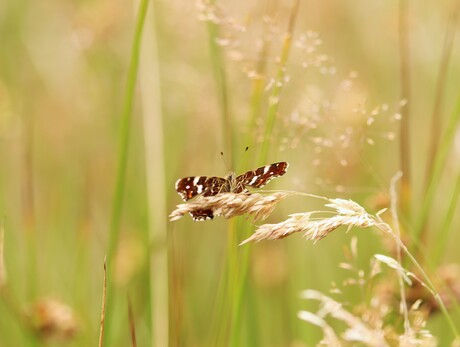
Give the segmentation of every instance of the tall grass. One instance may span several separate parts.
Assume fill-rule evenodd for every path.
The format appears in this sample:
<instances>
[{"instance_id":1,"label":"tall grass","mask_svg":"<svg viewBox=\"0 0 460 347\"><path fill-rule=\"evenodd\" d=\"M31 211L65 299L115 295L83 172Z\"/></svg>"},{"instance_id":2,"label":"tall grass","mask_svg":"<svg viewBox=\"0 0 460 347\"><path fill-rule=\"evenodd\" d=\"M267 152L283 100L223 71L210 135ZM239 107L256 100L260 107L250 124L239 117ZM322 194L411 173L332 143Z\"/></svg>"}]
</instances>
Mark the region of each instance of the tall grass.
<instances>
[{"instance_id":1,"label":"tall grass","mask_svg":"<svg viewBox=\"0 0 460 347\"><path fill-rule=\"evenodd\" d=\"M116 252L119 244L121 221L123 210L124 194L126 187L126 173L128 165L128 153L130 142L130 138L133 108L140 56L142 34L147 13L149 0L140 0L133 40L129 69L127 75L127 82L121 119L119 143L118 160L115 189L113 200L109 234L109 240L107 254L107 265L109 269L108 282L107 286L108 292L106 308L105 325L106 334L105 345L111 345L114 343L115 329L112 322L114 318L113 313L115 298L118 293L113 278L114 274L114 270L113 266Z\"/></svg>"},{"instance_id":2,"label":"tall grass","mask_svg":"<svg viewBox=\"0 0 460 347\"><path fill-rule=\"evenodd\" d=\"M203 1L199 5L209 11L206 23L191 2L136 2L134 20L126 2L40 2L25 1L2 4L0 32L4 34L4 52L0 57L0 211L6 222L0 226L0 346L78 346L95 345L104 346L316 346L323 332L344 345L354 345L340 327L360 328L382 344L396 345L411 336L422 341L423 330L432 333L443 346L458 335L460 271L454 270L460 259L455 251L460 177L455 146L460 118L455 27L458 23L458 5L431 2L423 5L405 0L393 4L362 1L352 5L345 2L257 2ZM218 152L237 174L279 160L290 161L289 173L266 188L279 187L289 191L259 191L243 198L231 194L215 197L215 204L233 200L254 202L228 220L218 215L213 221L193 222L188 216L170 223L166 218L180 199L174 190L174 180L191 175L224 175ZM390 213L364 213L372 229L349 231L360 239L348 246L350 234L337 232L313 246L292 232L297 225L306 238L326 236L341 225L343 230L367 226L359 217L323 210L311 194L324 196L339 195L326 203L349 203L359 212L390 208ZM265 222L251 220L264 198L267 216L277 207ZM392 175L401 168L400 192ZM422 115L426 109L432 114L428 123ZM372 168L373 176L361 165L364 161ZM130 275L119 281L123 270ZM106 273L101 262L106 254ZM347 199L358 201L362 210ZM332 321L342 314L339 325ZM422 299L420 308L413 302Z\"/></svg>"},{"instance_id":3,"label":"tall grass","mask_svg":"<svg viewBox=\"0 0 460 347\"><path fill-rule=\"evenodd\" d=\"M238 251L237 247L239 234L247 235L250 225L240 220L234 222L229 222L228 231L228 263L227 267L228 277L226 284L228 298L222 297L229 303L220 307L228 307L223 311L228 313L228 321L224 319L221 322L220 333L217 338L217 344L221 345L228 341L230 346L237 346L241 344L240 324L245 291L251 289L247 286L249 263L249 250ZM258 158L255 162L259 165L263 165L267 163L269 149L273 141L273 133L278 110L280 95L284 81L286 67L292 43L292 37L300 1L295 1L284 38L273 89L272 93L268 100L268 108L267 115L263 119L265 126L264 136L260 146ZM216 23L210 22L208 24L211 58L219 101L222 123L222 129L225 147L230 155L231 165L233 169L234 145L234 131L232 125L230 106L224 66L225 62L222 58L222 51L217 43L219 36L219 31ZM263 62L266 57L262 50L257 75L254 80L250 105L251 112L246 132L250 134L254 133L256 121L261 109L263 84L261 83L267 78L263 76ZM254 152L254 136L249 135L246 140L249 148ZM247 158L243 163L248 164Z\"/></svg>"},{"instance_id":4,"label":"tall grass","mask_svg":"<svg viewBox=\"0 0 460 347\"><path fill-rule=\"evenodd\" d=\"M401 100L405 100L405 104L400 110L402 117L400 129L400 163L403 174L401 181L401 206L405 218L410 221L411 205L411 197L413 188L411 184L411 135L410 130L411 118L411 105L412 101L411 92L411 65L410 58L409 17L410 11L409 6L409 2L405 0L399 0L399 48L400 60Z\"/></svg>"},{"instance_id":5,"label":"tall grass","mask_svg":"<svg viewBox=\"0 0 460 347\"><path fill-rule=\"evenodd\" d=\"M140 80L143 111L143 123L145 148L144 152L145 158L146 173L148 222L148 235L146 235L146 254L150 254L149 272L148 276L149 280L150 304L149 312L151 322L150 333L152 346L167 346L169 342L169 282L168 259L168 227L166 221L167 210L166 205L166 176L164 149L162 99L160 77L160 61L157 45L156 18L159 14L154 2L150 7L147 15L146 28L143 39L140 72Z\"/></svg>"}]
</instances>

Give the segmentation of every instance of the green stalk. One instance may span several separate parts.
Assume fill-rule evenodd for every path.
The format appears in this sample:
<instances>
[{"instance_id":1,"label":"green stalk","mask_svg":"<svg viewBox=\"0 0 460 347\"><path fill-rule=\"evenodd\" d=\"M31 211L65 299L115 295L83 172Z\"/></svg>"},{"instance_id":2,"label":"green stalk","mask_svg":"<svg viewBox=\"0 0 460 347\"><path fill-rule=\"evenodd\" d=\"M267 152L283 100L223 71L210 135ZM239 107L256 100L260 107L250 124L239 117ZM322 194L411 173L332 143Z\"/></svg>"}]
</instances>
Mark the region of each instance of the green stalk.
<instances>
[{"instance_id":1,"label":"green stalk","mask_svg":"<svg viewBox=\"0 0 460 347\"><path fill-rule=\"evenodd\" d=\"M242 321L242 311L244 296L251 289L248 285L249 262L250 258L251 247L239 248L239 267L240 271L237 285L238 289L237 297L234 303L232 319L231 325L234 331L229 344L231 346L239 346L241 342L241 331L239 323ZM260 114L262 104L265 78L264 77L265 73L267 50L267 43L265 42L262 50L257 68L256 76L252 81L252 85L249 120L248 123L246 140L245 144L252 149L254 145L254 132L256 128L256 121ZM250 236L252 225L238 218L237 224L237 228L240 232L240 238L244 239ZM242 167L246 169L255 165L248 155L245 155L243 160ZM255 324L250 319L248 324ZM249 328L250 331L256 331L256 329ZM240 242L235 240L236 244Z\"/></svg>"},{"instance_id":2,"label":"green stalk","mask_svg":"<svg viewBox=\"0 0 460 347\"><path fill-rule=\"evenodd\" d=\"M224 67L224 61L221 48L217 43L218 35L219 32L218 27L215 23L208 22L208 31L211 61L213 67L214 75L218 96L221 115L223 136L224 142L225 154L228 155L230 168L234 168L234 162L233 145L234 141L233 136L233 131L229 101L229 98L226 75Z\"/></svg>"},{"instance_id":3,"label":"green stalk","mask_svg":"<svg viewBox=\"0 0 460 347\"><path fill-rule=\"evenodd\" d=\"M115 191L112 207L112 211L110 227L110 238L108 252L108 262L110 263L113 258L118 243L125 185L127 164L130 136L130 132L135 90L136 85L139 62L141 43L141 38L148 6L148 0L140 0L139 9L135 30L127 79L123 110L121 118L119 146L118 151L118 162Z\"/></svg>"},{"instance_id":4,"label":"green stalk","mask_svg":"<svg viewBox=\"0 0 460 347\"><path fill-rule=\"evenodd\" d=\"M221 48L217 43L219 31L218 25L212 22L208 22L208 32L211 61L213 68L220 109L222 129L225 153L228 157L230 167L234 169L234 161L233 144L234 142L228 91L224 60ZM221 284L226 283L225 295L222 296L223 302L217 305L220 309L221 314L219 318L220 323L217 329L217 339L218 345L225 344L226 340L236 332L231 325L233 320L233 310L237 297L238 259L236 233L236 225L233 221L229 221L227 233L227 249L226 280L221 279Z\"/></svg>"},{"instance_id":5,"label":"green stalk","mask_svg":"<svg viewBox=\"0 0 460 347\"><path fill-rule=\"evenodd\" d=\"M439 149L440 136L442 127L441 118L442 101L444 93L449 63L452 52L453 44L455 36L455 30L460 6L457 6L456 10L452 12L446 30L442 55L439 70L434 107L433 108L430 132L431 137L426 172L425 192L426 194L429 186L429 179L433 172L433 168L436 156ZM445 247L453 215L453 206L456 206L456 196L454 195L448 208L447 214L439 233L437 236L437 241L433 254L433 261L435 265L438 262L442 251ZM423 240L427 229L425 226L421 226L420 234L419 238Z\"/></svg>"},{"instance_id":6,"label":"green stalk","mask_svg":"<svg viewBox=\"0 0 460 347\"><path fill-rule=\"evenodd\" d=\"M24 174L23 191L23 199L22 203L23 209L24 230L26 231L27 263L27 282L28 290L27 294L30 300L35 300L37 290L38 280L37 274L38 274L37 262L38 258L37 241L36 218L34 188L34 167L33 163L34 147L33 143L34 137L34 119L31 118L24 121L25 132L24 137L24 165L23 170Z\"/></svg>"},{"instance_id":7,"label":"green stalk","mask_svg":"<svg viewBox=\"0 0 460 347\"><path fill-rule=\"evenodd\" d=\"M150 346L168 346L169 342L169 274L168 270L167 225L165 216L167 216L166 205L163 128L163 120L161 102L160 71L157 43L157 38L155 22L155 6L149 6L145 27L146 31L142 43L142 49L140 67L140 81L142 100L142 110L144 125L144 134L146 182L147 187L146 191L147 199L148 219L146 251L150 256L149 273L148 271L150 297L149 308Z\"/></svg>"},{"instance_id":8,"label":"green stalk","mask_svg":"<svg viewBox=\"0 0 460 347\"><path fill-rule=\"evenodd\" d=\"M292 42L292 34L289 30L285 35L279 63L279 65L271 95L269 98L269 104L265 126L264 135L263 134L264 139L261 146L261 150L259 156L258 164L262 165L266 164L273 131L279 107L279 100L284 82L285 70Z\"/></svg>"},{"instance_id":9,"label":"green stalk","mask_svg":"<svg viewBox=\"0 0 460 347\"><path fill-rule=\"evenodd\" d=\"M22 304L17 299L14 295L14 291L11 291L9 286L4 254L5 240L5 235L4 218L0 222L0 301L3 305L0 305L0 314L7 315L6 311L10 311L11 316L15 319L12 319L17 323L22 333L30 346L35 346L38 342L38 337L26 317L24 316Z\"/></svg>"},{"instance_id":10,"label":"green stalk","mask_svg":"<svg viewBox=\"0 0 460 347\"><path fill-rule=\"evenodd\" d=\"M399 220L397 208L397 200L396 185L397 181L401 179L402 175L401 170L391 179L390 194L391 198L390 209L392 218L394 222L394 228L396 232L397 238L400 239L401 235L399 224ZM405 334L408 334L410 330L410 324L409 320L405 289L404 288L404 280L402 274L398 272L398 277L401 300L400 308L403 312L404 320L404 330ZM401 248L400 243L396 242L396 254L398 263L402 264L401 257Z\"/></svg>"},{"instance_id":11,"label":"green stalk","mask_svg":"<svg viewBox=\"0 0 460 347\"><path fill-rule=\"evenodd\" d=\"M112 204L112 210L109 234L109 240L107 256L107 262L110 267L113 262L119 239L120 230L126 175L131 123L139 60L141 43L141 38L148 6L148 0L140 0L131 53L130 63L127 76L127 82L124 100L123 112L121 117L120 134L118 154L118 163L116 181L115 192ZM108 294L107 301L106 331L108 332L105 341L110 338L110 325L113 306L113 286L113 276L108 276L109 279L107 289ZM105 345L111 345L107 341Z\"/></svg>"},{"instance_id":12,"label":"green stalk","mask_svg":"<svg viewBox=\"0 0 460 347\"><path fill-rule=\"evenodd\" d=\"M257 120L261 113L263 98L264 86L266 79L265 77L266 63L268 51L268 44L264 39L263 43L263 47L260 54L259 61L256 68L256 76L252 80L252 84L250 102L250 111L248 124L246 130L247 132L245 142L244 144L250 148L252 154L254 151L255 138L254 133L256 129ZM245 155L242 165L243 168L249 168L249 163L254 164L250 159L254 156Z\"/></svg>"},{"instance_id":13,"label":"green stalk","mask_svg":"<svg viewBox=\"0 0 460 347\"><path fill-rule=\"evenodd\" d=\"M250 255L251 247L244 247L239 249L240 250L239 259L239 276L236 285L236 299L233 304L232 313L232 321L231 325L233 329L233 333L230 340L229 346L240 346L241 342L241 330L240 325L242 318L242 311L244 294L251 290L248 286L248 279L250 260ZM249 236L251 228L250 224L239 219L237 222L238 228L236 229L241 230L242 237L243 239ZM235 239L235 245L239 243L239 241Z\"/></svg>"},{"instance_id":14,"label":"green stalk","mask_svg":"<svg viewBox=\"0 0 460 347\"><path fill-rule=\"evenodd\" d=\"M426 194L424 198L422 206L417 218L412 236L413 244L419 239L423 229L427 222L429 214L434 202L435 196L449 152L453 142L456 130L460 123L460 96L459 94L456 106L452 113L444 135L440 144L438 153L435 159L432 173L429 182ZM441 230L441 233L446 233L449 231Z\"/></svg>"},{"instance_id":15,"label":"green stalk","mask_svg":"<svg viewBox=\"0 0 460 347\"><path fill-rule=\"evenodd\" d=\"M379 224L375 226L382 231L396 242L406 255L411 261L422 276L426 284L425 286L430 292L440 307L441 311L446 319L450 328L456 339L460 339L460 335L444 303L431 280L422 267L406 246L404 244L397 236L389 226L385 223L378 217ZM423 282L420 283L424 284Z\"/></svg>"},{"instance_id":16,"label":"green stalk","mask_svg":"<svg viewBox=\"0 0 460 347\"><path fill-rule=\"evenodd\" d=\"M460 196L460 172L457 176L456 183L448 205L448 209L444 218L441 226L436 236L436 241L432 258L432 264L439 264L442 259L443 252L446 248L449 234L452 231L451 228L453 220Z\"/></svg>"},{"instance_id":17,"label":"green stalk","mask_svg":"<svg viewBox=\"0 0 460 347\"><path fill-rule=\"evenodd\" d=\"M284 81L286 66L289 57L290 49L292 45L292 37L300 4L300 0L296 0L296 1L292 10L287 32L285 34L281 54L279 61L279 65L271 95L269 98L269 106L267 114L266 124L264 133L264 137L258 161L259 165L264 165L267 161L270 144L271 135L272 135L279 107L279 100L283 85L284 85Z\"/></svg>"},{"instance_id":18,"label":"green stalk","mask_svg":"<svg viewBox=\"0 0 460 347\"><path fill-rule=\"evenodd\" d=\"M460 7L458 7L451 15L446 30L442 55L439 70L439 74L437 82L436 93L435 100L431 117L430 140L429 152L426 170L426 175L425 192L428 185L428 178L432 170L435 158L438 148L442 125L441 119L442 103L445 87L449 63L452 53L452 49L455 36L455 31L458 14Z\"/></svg>"},{"instance_id":19,"label":"green stalk","mask_svg":"<svg viewBox=\"0 0 460 347\"><path fill-rule=\"evenodd\" d=\"M410 153L410 96L411 92L410 75L410 66L409 33L407 0L400 0L399 15L399 42L400 64L401 94L401 99L406 100L406 105L400 110L402 117L400 131L400 163L403 174L401 181L401 207L404 219L410 220L411 190Z\"/></svg>"},{"instance_id":20,"label":"green stalk","mask_svg":"<svg viewBox=\"0 0 460 347\"><path fill-rule=\"evenodd\" d=\"M271 142L270 140L274 127L279 104L279 98L281 93L284 80L286 66L289 56L295 22L298 12L300 1L296 0L292 10L284 40L275 84L269 100L269 105L264 135L264 139L257 163L262 166L266 163ZM246 247L241 250L239 266L240 271L237 286L237 296L232 311L233 315L232 322L233 333L230 340L230 346L239 346L241 342L240 333L241 329L237 325L242 320L242 310L244 294L250 289L248 285L248 280L250 253L250 247ZM260 113L262 102L264 80L263 76L264 74L267 51L267 46L265 45L261 53L261 57L258 69L258 77L254 80L251 98L251 112L248 130L248 145L251 146L255 143L252 135L256 125L256 120ZM240 222L238 230L243 230L243 236L247 236L250 232L250 225L246 223L243 227Z\"/></svg>"}]
</instances>

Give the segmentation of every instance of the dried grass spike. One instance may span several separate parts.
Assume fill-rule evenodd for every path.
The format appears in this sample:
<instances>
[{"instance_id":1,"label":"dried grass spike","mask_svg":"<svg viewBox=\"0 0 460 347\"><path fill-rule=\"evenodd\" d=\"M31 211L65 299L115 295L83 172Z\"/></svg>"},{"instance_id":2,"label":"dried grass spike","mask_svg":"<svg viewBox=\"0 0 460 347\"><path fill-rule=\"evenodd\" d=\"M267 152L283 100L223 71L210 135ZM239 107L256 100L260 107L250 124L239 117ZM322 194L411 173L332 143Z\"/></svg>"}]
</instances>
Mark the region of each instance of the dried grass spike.
<instances>
[{"instance_id":1,"label":"dried grass spike","mask_svg":"<svg viewBox=\"0 0 460 347\"><path fill-rule=\"evenodd\" d=\"M6 284L7 278L6 274L6 270L4 256L4 222L2 221L0 225L0 288L4 287Z\"/></svg>"},{"instance_id":2,"label":"dried grass spike","mask_svg":"<svg viewBox=\"0 0 460 347\"><path fill-rule=\"evenodd\" d=\"M203 210L212 210L214 216L222 216L226 219L246 214L254 216L254 221L266 219L273 211L277 203L292 193L284 192L277 192L270 195L254 194L221 193L214 196L204 197L200 197L184 204L177 205L177 207L169 216L171 221L182 218L185 214Z\"/></svg>"}]
</instances>

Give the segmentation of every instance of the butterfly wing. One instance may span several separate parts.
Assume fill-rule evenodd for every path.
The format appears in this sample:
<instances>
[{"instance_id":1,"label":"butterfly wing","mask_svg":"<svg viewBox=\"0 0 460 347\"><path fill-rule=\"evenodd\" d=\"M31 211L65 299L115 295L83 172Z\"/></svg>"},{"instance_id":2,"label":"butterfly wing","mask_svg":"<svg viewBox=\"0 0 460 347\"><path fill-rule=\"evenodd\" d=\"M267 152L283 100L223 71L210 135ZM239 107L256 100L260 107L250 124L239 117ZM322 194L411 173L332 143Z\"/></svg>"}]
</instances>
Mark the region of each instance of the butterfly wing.
<instances>
[{"instance_id":1,"label":"butterfly wing","mask_svg":"<svg viewBox=\"0 0 460 347\"><path fill-rule=\"evenodd\" d=\"M276 163L263 166L251 171L246 172L236 177L236 187L234 190L235 193L238 193L246 191L246 186L257 188L261 188L274 178L281 176L285 174L289 165L287 162L280 162Z\"/></svg>"},{"instance_id":2,"label":"butterfly wing","mask_svg":"<svg viewBox=\"0 0 460 347\"><path fill-rule=\"evenodd\" d=\"M198 195L207 196L213 196L220 193L226 181L224 178L218 177L195 176L180 179L176 183L176 190L185 202L186 201ZM194 221L202 221L213 218L213 211L210 209L198 209L190 212L190 213Z\"/></svg>"},{"instance_id":3,"label":"butterfly wing","mask_svg":"<svg viewBox=\"0 0 460 347\"><path fill-rule=\"evenodd\" d=\"M213 196L225 191L226 192L230 191L234 193L248 193L246 186L257 188L262 187L274 178L281 176L285 174L289 165L287 162L277 162L279 163L270 164L242 174L236 177L234 186L226 179L219 177L196 176L186 177L181 179L176 182L176 190L185 202L199 195L206 196ZM213 211L210 209L198 209L190 212L194 221L202 221L213 218Z\"/></svg>"},{"instance_id":4,"label":"butterfly wing","mask_svg":"<svg viewBox=\"0 0 460 347\"><path fill-rule=\"evenodd\" d=\"M221 190L226 181L224 178L218 177L196 176L192 176L190 177L186 177L178 180L175 186L178 193L182 198L185 201L189 200L198 195L208 196L212 196L218 194Z\"/></svg>"}]
</instances>

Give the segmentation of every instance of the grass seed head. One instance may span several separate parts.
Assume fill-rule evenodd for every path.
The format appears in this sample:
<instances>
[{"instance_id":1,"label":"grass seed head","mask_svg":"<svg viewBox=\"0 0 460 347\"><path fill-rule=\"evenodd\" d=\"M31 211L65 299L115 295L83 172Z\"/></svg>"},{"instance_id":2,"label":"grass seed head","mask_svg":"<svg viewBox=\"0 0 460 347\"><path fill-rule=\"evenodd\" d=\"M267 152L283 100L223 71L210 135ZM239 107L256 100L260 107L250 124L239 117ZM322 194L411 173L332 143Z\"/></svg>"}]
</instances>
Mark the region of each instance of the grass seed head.
<instances>
[{"instance_id":1,"label":"grass seed head","mask_svg":"<svg viewBox=\"0 0 460 347\"><path fill-rule=\"evenodd\" d=\"M222 216L226 219L246 214L252 215L255 221L266 219L273 211L277 203L284 199L290 193L284 192L277 192L269 195L258 194L247 194L225 193L218 194L214 196L204 197L199 197L192 201L178 205L176 209L169 216L171 221L179 219L188 213L198 210L207 210L209 209L213 211L214 216Z\"/></svg>"},{"instance_id":2,"label":"grass seed head","mask_svg":"<svg viewBox=\"0 0 460 347\"><path fill-rule=\"evenodd\" d=\"M312 215L318 212L312 212L293 214L285 221L275 224L266 224L259 226L255 233L250 237L240 244L256 241L257 242L265 239L274 240L281 239L297 232L304 232L304 237L308 240L319 241L341 226L347 226L348 230L352 227L366 228L376 224L375 220L358 204L350 200L336 199L327 199L330 203L325 205L336 210L336 215L328 218L312 218Z\"/></svg>"}]
</instances>

